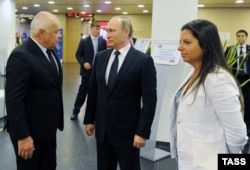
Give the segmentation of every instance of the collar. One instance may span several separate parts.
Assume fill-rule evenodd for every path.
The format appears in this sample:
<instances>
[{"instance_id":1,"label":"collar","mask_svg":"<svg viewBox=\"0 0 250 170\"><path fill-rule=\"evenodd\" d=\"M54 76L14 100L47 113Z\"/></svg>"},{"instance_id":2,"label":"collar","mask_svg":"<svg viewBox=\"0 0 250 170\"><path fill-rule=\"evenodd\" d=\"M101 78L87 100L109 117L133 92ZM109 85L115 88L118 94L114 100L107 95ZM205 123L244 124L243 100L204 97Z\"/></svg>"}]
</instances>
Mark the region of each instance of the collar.
<instances>
[{"instance_id":1,"label":"collar","mask_svg":"<svg viewBox=\"0 0 250 170\"><path fill-rule=\"evenodd\" d=\"M123 56L126 56L131 46L131 45L129 42L127 45L122 48L118 50ZM112 54L114 54L115 51L118 51L114 49L113 50Z\"/></svg>"},{"instance_id":2,"label":"collar","mask_svg":"<svg viewBox=\"0 0 250 170\"><path fill-rule=\"evenodd\" d=\"M29 37L37 44L44 54L46 54L46 52L47 48L44 47L39 43L31 36Z\"/></svg>"},{"instance_id":3,"label":"collar","mask_svg":"<svg viewBox=\"0 0 250 170\"><path fill-rule=\"evenodd\" d=\"M243 49L246 49L246 44L242 44L244 45L239 45L238 48L243 47Z\"/></svg>"},{"instance_id":4,"label":"collar","mask_svg":"<svg viewBox=\"0 0 250 170\"><path fill-rule=\"evenodd\" d=\"M97 39L98 41L98 37L94 37L93 35L90 35L92 40L93 40Z\"/></svg>"}]
</instances>

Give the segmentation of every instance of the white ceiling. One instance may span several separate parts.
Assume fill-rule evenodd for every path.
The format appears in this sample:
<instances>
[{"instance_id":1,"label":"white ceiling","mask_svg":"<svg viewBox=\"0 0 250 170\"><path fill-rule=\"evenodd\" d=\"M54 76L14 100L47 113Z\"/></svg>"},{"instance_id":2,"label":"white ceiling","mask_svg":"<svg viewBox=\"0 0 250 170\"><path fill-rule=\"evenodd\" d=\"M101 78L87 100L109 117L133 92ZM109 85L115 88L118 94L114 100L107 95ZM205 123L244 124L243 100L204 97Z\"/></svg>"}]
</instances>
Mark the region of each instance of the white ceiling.
<instances>
[{"instance_id":1,"label":"white ceiling","mask_svg":"<svg viewBox=\"0 0 250 170\"><path fill-rule=\"evenodd\" d=\"M39 11L45 10L54 13L52 10L57 9L59 14L65 14L69 12L79 13L84 12L96 14L96 10L102 10L102 14L112 14L119 15L123 12L127 12L132 15L135 14L152 14L152 0L109 0L113 3L109 4L104 3L105 0L52 0L56 3L52 5L47 4L49 0L15 0L16 4L16 9L18 9L17 14L35 14ZM245 4L235 4L235 0L198 0L200 4L204 4L206 8L250 8L250 0L244 0ZM145 8L138 8L137 5L139 4L143 4ZM116 12L115 7L119 7L122 9ZM34 4L39 4L41 7L34 7ZM67 10L67 7L72 7L74 10ZM24 6L29 8L26 10L21 9ZM148 13L143 13L142 10L148 10ZM83 6L87 4L91 6L87 8ZM188 0L185 1L188 3Z\"/></svg>"}]
</instances>

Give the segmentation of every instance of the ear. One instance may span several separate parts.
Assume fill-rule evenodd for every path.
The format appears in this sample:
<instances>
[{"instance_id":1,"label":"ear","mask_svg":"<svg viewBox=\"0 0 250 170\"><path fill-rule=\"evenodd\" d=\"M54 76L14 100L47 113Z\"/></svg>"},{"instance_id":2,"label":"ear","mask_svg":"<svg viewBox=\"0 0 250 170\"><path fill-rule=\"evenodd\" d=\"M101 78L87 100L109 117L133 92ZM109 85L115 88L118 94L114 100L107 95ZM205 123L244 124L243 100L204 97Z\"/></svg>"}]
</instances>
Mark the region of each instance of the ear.
<instances>
[{"instance_id":1,"label":"ear","mask_svg":"<svg viewBox=\"0 0 250 170\"><path fill-rule=\"evenodd\" d=\"M129 28L125 28L124 31L127 38L129 34L130 33L130 29Z\"/></svg>"},{"instance_id":2,"label":"ear","mask_svg":"<svg viewBox=\"0 0 250 170\"><path fill-rule=\"evenodd\" d=\"M45 35L46 31L43 29L39 29L38 32L40 35Z\"/></svg>"}]
</instances>

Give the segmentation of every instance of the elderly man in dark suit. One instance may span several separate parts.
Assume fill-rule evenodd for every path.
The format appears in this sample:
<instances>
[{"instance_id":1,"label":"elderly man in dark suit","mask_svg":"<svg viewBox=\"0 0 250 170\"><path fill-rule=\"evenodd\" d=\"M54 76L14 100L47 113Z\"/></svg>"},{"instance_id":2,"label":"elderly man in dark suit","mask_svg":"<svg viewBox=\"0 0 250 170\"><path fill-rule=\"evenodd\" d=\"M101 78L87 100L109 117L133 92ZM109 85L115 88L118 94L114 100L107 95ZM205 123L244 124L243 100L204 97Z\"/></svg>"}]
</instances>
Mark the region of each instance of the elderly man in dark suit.
<instances>
[{"instance_id":1,"label":"elderly man in dark suit","mask_svg":"<svg viewBox=\"0 0 250 170\"><path fill-rule=\"evenodd\" d=\"M16 155L17 169L34 170L56 170L56 133L57 129L63 130L63 114L62 79L62 71L60 62L58 59L56 47L58 40L61 35L59 31L60 27L59 19L51 13L42 11L37 14L33 19L31 23L30 38L20 46L14 49L8 58L6 70L6 85L5 90L6 94L6 104L8 123L7 127Z\"/></svg>"},{"instance_id":2,"label":"elderly man in dark suit","mask_svg":"<svg viewBox=\"0 0 250 170\"><path fill-rule=\"evenodd\" d=\"M132 25L129 19L121 16L115 16L109 22L107 28L107 35L108 43L111 48L97 54L89 85L88 98L84 121L86 134L91 135L96 134L97 144L97 156L98 170L116 170L118 162L121 170L140 170L139 148L145 146L146 141L150 136L151 127L154 117L157 97L156 96L156 71L152 57L149 56L135 49L130 43L133 31Z\"/></svg>"},{"instance_id":3,"label":"elderly man in dark suit","mask_svg":"<svg viewBox=\"0 0 250 170\"><path fill-rule=\"evenodd\" d=\"M237 40L241 40L239 45L237 48L237 52L236 56L240 56L238 60L233 67L234 68L239 68L239 65L243 58L246 57L247 57L244 64L243 65L242 70L236 77L240 84L241 84L250 78L250 60L249 55L250 49L250 45L246 44L246 43L248 36L248 32L245 30L241 29L236 32L236 36ZM249 137L250 135L250 104L249 106L250 100L250 84L248 81L248 83L244 85L241 89L244 97L244 120L247 126L247 133ZM229 47L228 46L225 52L225 56L227 55L229 51L232 46ZM234 75L236 73L236 69L232 69Z\"/></svg>"},{"instance_id":4,"label":"elderly man in dark suit","mask_svg":"<svg viewBox=\"0 0 250 170\"><path fill-rule=\"evenodd\" d=\"M73 120L77 119L77 115L78 115L83 104L84 104L87 93L90 75L92 69L93 61L94 63L94 58L97 52L104 50L107 48L106 41L101 37L99 37L100 31L100 25L97 24L99 23L94 22L92 23L91 24L91 34L85 38L82 38L80 42L76 53L76 57L80 65L81 84L80 84L77 95L75 100L73 112L71 116L71 120Z\"/></svg>"}]
</instances>

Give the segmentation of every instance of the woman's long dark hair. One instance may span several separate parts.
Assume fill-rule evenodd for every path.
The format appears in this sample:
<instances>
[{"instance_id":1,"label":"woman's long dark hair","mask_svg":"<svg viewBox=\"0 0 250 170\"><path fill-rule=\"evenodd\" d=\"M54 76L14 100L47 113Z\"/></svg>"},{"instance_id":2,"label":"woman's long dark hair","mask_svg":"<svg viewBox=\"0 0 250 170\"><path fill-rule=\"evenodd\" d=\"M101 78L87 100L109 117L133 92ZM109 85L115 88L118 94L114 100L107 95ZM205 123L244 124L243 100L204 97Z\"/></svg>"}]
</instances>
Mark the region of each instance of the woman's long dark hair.
<instances>
[{"instance_id":1,"label":"woman's long dark hair","mask_svg":"<svg viewBox=\"0 0 250 170\"><path fill-rule=\"evenodd\" d=\"M223 51L222 43L221 43L218 31L216 25L211 22L207 20L196 19L184 25L181 29L182 31L186 29L191 31L193 36L198 40L199 44L202 49L204 53L202 58L200 72L198 76L199 77L199 81L197 85L198 86L199 86L204 83L206 77L207 77L208 73L215 71L220 67L221 67L229 71L228 67L226 63Z\"/></svg>"},{"instance_id":2,"label":"woman's long dark hair","mask_svg":"<svg viewBox=\"0 0 250 170\"><path fill-rule=\"evenodd\" d=\"M241 94L241 90L239 86L238 82L232 74L227 65L225 59L222 45L216 25L211 22L207 20L198 19L190 22L184 25L181 29L181 31L185 30L189 30L191 31L193 36L198 40L200 46L204 53L202 58L200 71L198 75L198 82L195 88L193 88L197 90L199 86L203 85L204 88L204 82L207 76L210 72L217 72L219 67L220 67L228 71L232 76L235 80L238 85ZM243 102L241 97L240 101L243 107Z\"/></svg>"}]
</instances>

